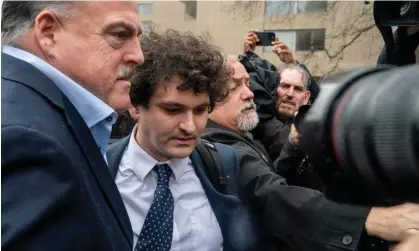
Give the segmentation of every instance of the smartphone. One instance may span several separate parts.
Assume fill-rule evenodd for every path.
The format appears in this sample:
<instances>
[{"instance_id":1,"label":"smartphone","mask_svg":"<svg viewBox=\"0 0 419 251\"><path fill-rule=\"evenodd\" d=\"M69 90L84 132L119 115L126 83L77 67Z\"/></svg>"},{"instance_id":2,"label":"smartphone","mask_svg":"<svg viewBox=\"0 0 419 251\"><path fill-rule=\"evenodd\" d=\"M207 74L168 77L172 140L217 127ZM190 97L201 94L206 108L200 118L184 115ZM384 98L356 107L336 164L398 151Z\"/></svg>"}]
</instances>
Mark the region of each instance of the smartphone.
<instances>
[{"instance_id":1,"label":"smartphone","mask_svg":"<svg viewBox=\"0 0 419 251\"><path fill-rule=\"evenodd\" d=\"M275 33L273 32L256 32L257 36L258 36L259 42L256 43L256 46L270 46L273 44L271 43L275 41Z\"/></svg>"}]
</instances>

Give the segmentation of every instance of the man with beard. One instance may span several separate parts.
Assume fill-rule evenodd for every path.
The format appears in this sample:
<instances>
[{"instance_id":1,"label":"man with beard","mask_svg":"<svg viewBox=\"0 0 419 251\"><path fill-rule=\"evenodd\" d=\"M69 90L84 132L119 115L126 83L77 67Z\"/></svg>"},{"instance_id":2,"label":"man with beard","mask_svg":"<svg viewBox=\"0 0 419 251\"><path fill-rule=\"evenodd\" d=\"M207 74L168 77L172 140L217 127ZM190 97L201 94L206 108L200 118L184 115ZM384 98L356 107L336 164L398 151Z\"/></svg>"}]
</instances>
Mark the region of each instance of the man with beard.
<instances>
[{"instance_id":1,"label":"man with beard","mask_svg":"<svg viewBox=\"0 0 419 251\"><path fill-rule=\"evenodd\" d=\"M230 93L228 100L225 104L215 106L214 111L209 116L209 120L205 130L204 135L209 135L214 132L229 132L229 135L233 137L237 137L247 143L248 146L254 148L259 155L269 166L273 165L271 160L263 145L259 142L254 140L252 136L249 132L257 126L259 122L259 118L256 110L256 106L253 100L254 95L250 88L249 75L235 56L229 55L227 58L227 62L234 70L234 74L228 82Z\"/></svg>"},{"instance_id":2,"label":"man with beard","mask_svg":"<svg viewBox=\"0 0 419 251\"><path fill-rule=\"evenodd\" d=\"M228 57L227 62L234 70L234 74L228 82L230 90L230 95L227 101L216 104L206 128L202 137L212 142L230 145L235 149L240 170L239 190L242 201L252 207L254 216L259 220L268 241L275 244L283 250L307 250L311 251L338 250L366 250L364 244L361 240L361 236L375 236L392 241L399 241L411 235L411 229L419 229L419 205L407 204L387 208L369 207L361 207L339 204L327 200L323 194L311 189L287 185L286 180L273 172L272 162L261 144L252 138L248 131L257 126L258 118L253 101L253 94L249 87L249 76L242 64L233 57ZM292 100L289 105L284 106L284 111L292 111ZM284 88L297 88L287 86L284 81Z\"/></svg>"},{"instance_id":3,"label":"man with beard","mask_svg":"<svg viewBox=\"0 0 419 251\"><path fill-rule=\"evenodd\" d=\"M300 106L307 104L310 98L311 93L308 89L309 79L309 75L307 71L298 64L293 64L291 65L286 65L279 68L280 80L279 84L276 90L276 105L277 111L280 117L284 120L292 120L294 117Z\"/></svg>"}]
</instances>

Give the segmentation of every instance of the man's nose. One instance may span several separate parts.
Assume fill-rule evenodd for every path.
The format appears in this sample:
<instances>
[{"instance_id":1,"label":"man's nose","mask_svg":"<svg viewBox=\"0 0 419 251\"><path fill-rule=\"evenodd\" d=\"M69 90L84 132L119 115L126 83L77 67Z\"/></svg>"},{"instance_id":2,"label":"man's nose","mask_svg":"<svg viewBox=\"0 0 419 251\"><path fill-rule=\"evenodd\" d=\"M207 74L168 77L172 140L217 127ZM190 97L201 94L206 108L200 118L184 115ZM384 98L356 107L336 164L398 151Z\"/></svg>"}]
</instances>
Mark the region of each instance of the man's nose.
<instances>
[{"instance_id":1,"label":"man's nose","mask_svg":"<svg viewBox=\"0 0 419 251\"><path fill-rule=\"evenodd\" d=\"M141 64L144 62L144 56L140 43L138 39L135 39L137 40L133 42L133 45L129 54L127 55L126 60L128 63Z\"/></svg>"},{"instance_id":2,"label":"man's nose","mask_svg":"<svg viewBox=\"0 0 419 251\"><path fill-rule=\"evenodd\" d=\"M196 130L196 126L193 113L189 113L185 115L185 117L180 124L180 129L184 131L188 134L193 134Z\"/></svg>"},{"instance_id":3,"label":"man's nose","mask_svg":"<svg viewBox=\"0 0 419 251\"><path fill-rule=\"evenodd\" d=\"M293 97L294 92L294 88L293 87L289 87L291 88L288 88L286 94L289 96Z\"/></svg>"},{"instance_id":4,"label":"man's nose","mask_svg":"<svg viewBox=\"0 0 419 251\"><path fill-rule=\"evenodd\" d=\"M254 94L250 89L248 86L245 86L244 90L242 94L242 99L245 100L253 100L254 98Z\"/></svg>"}]
</instances>

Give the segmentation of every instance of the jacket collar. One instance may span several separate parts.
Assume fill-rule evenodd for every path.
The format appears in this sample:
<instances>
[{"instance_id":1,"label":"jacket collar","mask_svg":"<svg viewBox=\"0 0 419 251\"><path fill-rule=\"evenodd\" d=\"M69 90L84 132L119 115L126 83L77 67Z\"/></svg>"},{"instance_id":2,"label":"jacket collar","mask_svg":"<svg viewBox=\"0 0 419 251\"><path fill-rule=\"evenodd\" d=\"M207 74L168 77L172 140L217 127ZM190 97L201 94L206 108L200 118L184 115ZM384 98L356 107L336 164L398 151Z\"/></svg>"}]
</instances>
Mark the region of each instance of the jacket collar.
<instances>
[{"instance_id":1,"label":"jacket collar","mask_svg":"<svg viewBox=\"0 0 419 251\"><path fill-rule=\"evenodd\" d=\"M217 129L230 132L242 137L246 138L250 140L253 140L253 138L252 134L248 132L244 134L240 134L232 130L231 129L217 123L209 119L208 118L207 126L206 124L206 129Z\"/></svg>"},{"instance_id":2,"label":"jacket collar","mask_svg":"<svg viewBox=\"0 0 419 251\"><path fill-rule=\"evenodd\" d=\"M1 77L13 81L18 82L29 87L48 99L54 105L62 109L64 108L64 105L61 92L53 82L40 71L28 63L6 54L2 52L1 57L2 64L1 69ZM34 81L35 78L38 81Z\"/></svg>"}]
</instances>

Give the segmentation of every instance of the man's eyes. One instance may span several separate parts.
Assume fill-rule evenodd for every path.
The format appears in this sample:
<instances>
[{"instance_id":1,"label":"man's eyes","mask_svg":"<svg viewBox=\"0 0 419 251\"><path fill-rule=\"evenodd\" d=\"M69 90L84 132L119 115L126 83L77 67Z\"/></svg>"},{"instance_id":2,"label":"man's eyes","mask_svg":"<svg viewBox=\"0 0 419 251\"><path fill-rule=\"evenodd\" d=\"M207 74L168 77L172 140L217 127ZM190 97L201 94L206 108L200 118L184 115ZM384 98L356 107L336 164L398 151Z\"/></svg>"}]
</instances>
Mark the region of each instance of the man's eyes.
<instances>
[{"instance_id":1,"label":"man's eyes","mask_svg":"<svg viewBox=\"0 0 419 251\"><path fill-rule=\"evenodd\" d=\"M181 108L164 108L165 111L169 114L178 114L183 112L185 110ZM204 107L199 107L194 109L193 112L196 114L201 114L209 110L209 107L207 106L202 106Z\"/></svg>"},{"instance_id":2,"label":"man's eyes","mask_svg":"<svg viewBox=\"0 0 419 251\"><path fill-rule=\"evenodd\" d=\"M165 111L170 114L175 114L179 112L180 112L181 109L179 108L164 108Z\"/></svg>"},{"instance_id":3,"label":"man's eyes","mask_svg":"<svg viewBox=\"0 0 419 251\"><path fill-rule=\"evenodd\" d=\"M131 33L127 31L115 31L117 32L113 32L112 34L116 39L121 40L125 40L131 37Z\"/></svg>"}]
</instances>

